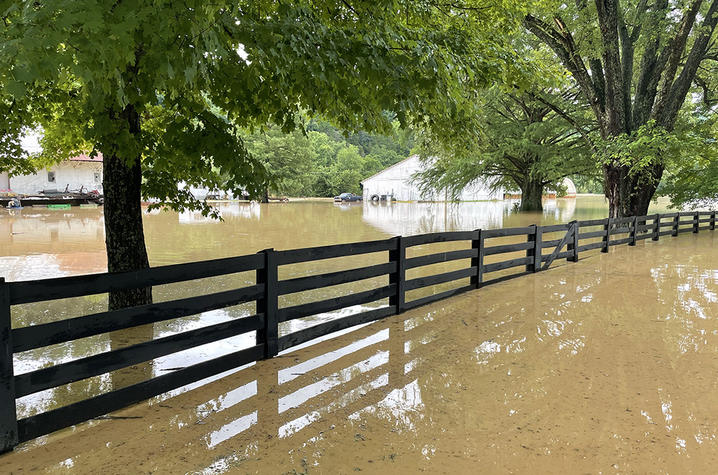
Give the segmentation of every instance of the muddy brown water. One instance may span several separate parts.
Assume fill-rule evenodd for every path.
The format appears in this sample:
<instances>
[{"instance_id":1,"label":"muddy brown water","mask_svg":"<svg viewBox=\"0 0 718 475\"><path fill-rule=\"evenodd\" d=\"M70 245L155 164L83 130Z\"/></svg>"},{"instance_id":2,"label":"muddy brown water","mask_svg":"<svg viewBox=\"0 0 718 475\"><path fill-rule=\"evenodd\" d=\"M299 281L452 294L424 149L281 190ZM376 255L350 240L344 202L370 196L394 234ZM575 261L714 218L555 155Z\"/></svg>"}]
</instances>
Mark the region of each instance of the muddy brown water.
<instances>
[{"instance_id":1,"label":"muddy brown water","mask_svg":"<svg viewBox=\"0 0 718 475\"><path fill-rule=\"evenodd\" d=\"M186 388L113 414L114 420L90 422L25 444L0 459L4 471L40 470L115 473L145 471L160 473L273 472L440 471L709 471L716 455L715 381L718 285L713 233L706 232L613 249L610 254L588 253L578 262L492 286L397 316L248 367L198 387ZM322 202L283 205L229 205L225 223L206 222L193 215L149 214L146 223L152 265L244 254L268 247L283 249L442 230L516 226L602 217L606 213L602 200L581 198L572 202L560 200L542 215L516 215L504 203L467 203L456 208L428 205L358 206L342 207ZM87 210L57 213L24 209L22 215L0 217L1 238L0 271L13 280L103 271L101 211ZM20 416L54 407L232 350L253 340L251 335L41 393L19 401ZM59 361L75 359L130 343L248 314L252 308L235 308L132 333L109 335L20 355L15 362L18 373ZM79 314L106 305L103 297L13 308L16 327ZM238 283L244 277L237 273L232 281L219 279L155 291L158 301ZM326 261L319 269L287 269L286 277L356 264ZM321 315L296 324L306 326L337 315ZM289 305L315 298L298 295Z\"/></svg>"}]
</instances>

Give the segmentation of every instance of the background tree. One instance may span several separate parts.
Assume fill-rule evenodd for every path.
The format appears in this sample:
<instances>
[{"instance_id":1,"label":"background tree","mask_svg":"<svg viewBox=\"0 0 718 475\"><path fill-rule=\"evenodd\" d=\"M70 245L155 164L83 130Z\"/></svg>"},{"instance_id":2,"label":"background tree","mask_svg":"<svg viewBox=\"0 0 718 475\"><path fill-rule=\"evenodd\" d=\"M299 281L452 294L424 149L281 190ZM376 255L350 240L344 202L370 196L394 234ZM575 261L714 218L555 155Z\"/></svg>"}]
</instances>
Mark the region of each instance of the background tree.
<instances>
[{"instance_id":1,"label":"background tree","mask_svg":"<svg viewBox=\"0 0 718 475\"><path fill-rule=\"evenodd\" d=\"M604 170L606 195L609 199L611 216L644 215L663 175L666 157L658 154L653 161L635 160L623 153L617 155L617 144L645 140L674 130L679 111L696 78L700 64L711 60L714 32L718 18L718 1L688 0L625 1L607 0L565 2L551 1L534 3L532 12L525 17L525 27L553 51L579 87L583 98L591 107L600 135L596 143L596 150L608 149L612 152L599 154Z\"/></svg>"},{"instance_id":2,"label":"background tree","mask_svg":"<svg viewBox=\"0 0 718 475\"><path fill-rule=\"evenodd\" d=\"M232 192L259 195L266 189L267 173L261 162L248 154L237 128L272 123L291 130L300 111L325 114L346 129L391 130L391 123L382 111L394 111L403 124L409 115L430 125L442 123L442 117L456 111L454 98L496 76L501 59L500 35L490 33L511 24L511 18L502 14L509 4L460 1L451 6L428 1L322 1L276 2L271 0L200 2L149 2L121 1L110 4L88 0L59 0L52 2L4 2L0 78L2 102L33 105L32 117L24 117L22 126L42 125L57 160L64 160L88 144L104 155L105 225L109 272L143 269L149 265L143 234L140 199L153 197L172 209L198 208L210 213L177 183L210 188L228 186ZM110 309L151 302L150 288L110 294Z\"/></svg>"},{"instance_id":3,"label":"background tree","mask_svg":"<svg viewBox=\"0 0 718 475\"><path fill-rule=\"evenodd\" d=\"M465 188L478 179L484 178L495 188L502 187L521 191L520 211L542 211L542 195L547 187L559 191L563 178L579 173L585 173L593 168L590 148L579 132L571 128L564 118L543 100L544 96L551 95L551 104L558 104L578 115L574 92L569 91L562 95L545 91L538 93L525 92L507 93L494 89L485 94L481 106L483 113L476 118L475 133L460 140L456 146L447 149L430 141L424 144L424 155L429 157L430 168L416 176L424 192L447 190L455 197Z\"/></svg>"}]
</instances>

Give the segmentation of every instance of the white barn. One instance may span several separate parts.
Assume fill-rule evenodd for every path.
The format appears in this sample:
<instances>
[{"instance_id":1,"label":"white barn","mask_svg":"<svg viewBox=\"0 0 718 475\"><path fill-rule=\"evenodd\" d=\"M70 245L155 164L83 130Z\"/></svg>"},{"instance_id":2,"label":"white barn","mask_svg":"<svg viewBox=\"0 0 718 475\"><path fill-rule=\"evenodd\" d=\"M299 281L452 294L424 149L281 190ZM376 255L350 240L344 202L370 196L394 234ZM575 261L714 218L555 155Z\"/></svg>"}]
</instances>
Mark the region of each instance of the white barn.
<instances>
[{"instance_id":1,"label":"white barn","mask_svg":"<svg viewBox=\"0 0 718 475\"><path fill-rule=\"evenodd\" d=\"M7 173L0 173L0 190L8 190L17 194L30 195L35 195L43 191L77 191L81 189L85 192L96 190L102 193L102 157L100 153L94 158L84 154L69 159L58 164L38 171L30 175L20 175L8 177Z\"/></svg>"},{"instance_id":2,"label":"white barn","mask_svg":"<svg viewBox=\"0 0 718 475\"><path fill-rule=\"evenodd\" d=\"M393 165L362 181L363 195L364 201L380 198L385 195L391 195L397 201L447 201L447 195L440 193L422 194L418 185L412 181L415 174L426 169L426 164L422 162L418 155L412 155L406 159ZM502 200L504 193L503 189L492 190L488 183L483 180L478 180L464 189L458 198L461 201Z\"/></svg>"}]
</instances>

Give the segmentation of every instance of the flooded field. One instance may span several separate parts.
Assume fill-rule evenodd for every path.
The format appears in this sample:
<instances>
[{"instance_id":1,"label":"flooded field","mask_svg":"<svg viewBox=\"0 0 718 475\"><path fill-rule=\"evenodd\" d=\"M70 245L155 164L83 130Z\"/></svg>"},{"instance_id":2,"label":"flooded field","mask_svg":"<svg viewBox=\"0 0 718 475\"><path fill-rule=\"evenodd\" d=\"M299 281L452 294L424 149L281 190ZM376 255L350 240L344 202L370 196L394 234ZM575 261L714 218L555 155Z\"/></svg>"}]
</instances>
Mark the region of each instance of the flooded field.
<instances>
[{"instance_id":1,"label":"flooded field","mask_svg":"<svg viewBox=\"0 0 718 475\"><path fill-rule=\"evenodd\" d=\"M150 473L406 473L587 473L712 473L718 458L718 379L718 232L704 232L614 248L607 254L596 253L551 270L498 284L377 322L330 340L263 361L195 389L153 403L146 402L113 414L113 420L93 421L22 446L0 459L5 472Z\"/></svg>"},{"instance_id":2,"label":"flooded field","mask_svg":"<svg viewBox=\"0 0 718 475\"><path fill-rule=\"evenodd\" d=\"M220 205L224 221L217 222L195 213L150 212L145 218L145 230L150 261L153 266L249 254L267 248L284 249L380 239L400 234L407 235L448 230L470 230L552 223L605 217L607 206L603 197L549 200L543 213L516 213L512 202L439 203L341 204L322 202L304 202L265 205L232 203ZM106 271L102 209L54 210L27 208L20 211L0 210L0 275L11 281L45 278ZM116 389L254 344L254 334L247 334L184 351L121 370L26 396L18 400L18 417L25 417ZM255 309L252 303L160 323L86 338L15 355L15 373L20 374L133 344L253 314ZM14 328L104 311L106 307L106 295L14 306L12 316ZM158 302L232 289L254 284L255 274L247 272L221 277L155 287L154 300ZM359 267L381 262L387 256L376 254L280 267L281 279ZM348 294L387 284L387 278L383 277L282 296L279 305L285 307ZM386 299L371 304L282 323L279 330L283 334L375 306L387 305ZM455 261L410 270L407 278L465 267L467 262ZM466 280L409 292L409 299L467 284ZM409 256L457 248L455 243L413 247ZM664 211L666 206L658 203L653 211Z\"/></svg>"}]
</instances>

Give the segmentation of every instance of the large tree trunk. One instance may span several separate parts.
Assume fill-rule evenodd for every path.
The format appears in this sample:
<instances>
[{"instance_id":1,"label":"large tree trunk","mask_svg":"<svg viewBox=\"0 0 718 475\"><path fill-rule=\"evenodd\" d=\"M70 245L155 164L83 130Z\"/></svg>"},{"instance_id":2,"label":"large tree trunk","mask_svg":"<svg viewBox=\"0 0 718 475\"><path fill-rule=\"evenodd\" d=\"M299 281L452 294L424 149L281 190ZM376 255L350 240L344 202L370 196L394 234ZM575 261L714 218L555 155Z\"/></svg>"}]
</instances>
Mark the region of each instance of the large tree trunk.
<instances>
[{"instance_id":1,"label":"large tree trunk","mask_svg":"<svg viewBox=\"0 0 718 475\"><path fill-rule=\"evenodd\" d=\"M521 188L522 196L519 208L520 211L542 211L542 202L543 186L540 182L532 180L527 180L525 184Z\"/></svg>"},{"instance_id":2,"label":"large tree trunk","mask_svg":"<svg viewBox=\"0 0 718 475\"><path fill-rule=\"evenodd\" d=\"M144 237L141 204L141 184L142 180L141 161L139 156L128 158L118 156L116 152L104 154L103 161L104 213L105 223L106 245L109 272L121 272L148 268L149 264ZM111 292L109 296L109 310L152 303L151 287ZM139 134L140 130L139 116L132 106L127 106L122 113L112 119L128 121L130 134Z\"/></svg>"},{"instance_id":3,"label":"large tree trunk","mask_svg":"<svg viewBox=\"0 0 718 475\"><path fill-rule=\"evenodd\" d=\"M662 177L663 166L657 165L652 168L638 175L630 175L628 167L614 166L604 166L604 172L606 195L609 201L609 217L642 216L647 215L650 202Z\"/></svg>"}]
</instances>

